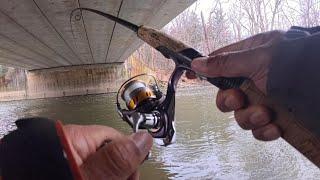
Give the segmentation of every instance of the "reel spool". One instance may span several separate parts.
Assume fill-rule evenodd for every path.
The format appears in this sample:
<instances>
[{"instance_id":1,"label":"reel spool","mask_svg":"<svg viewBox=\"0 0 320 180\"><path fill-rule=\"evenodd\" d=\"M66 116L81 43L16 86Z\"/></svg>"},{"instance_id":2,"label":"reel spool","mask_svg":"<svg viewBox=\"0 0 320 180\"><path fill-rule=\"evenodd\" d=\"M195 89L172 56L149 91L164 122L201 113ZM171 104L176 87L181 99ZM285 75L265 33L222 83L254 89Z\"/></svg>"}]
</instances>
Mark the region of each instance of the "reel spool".
<instances>
[{"instance_id":1,"label":"reel spool","mask_svg":"<svg viewBox=\"0 0 320 180\"><path fill-rule=\"evenodd\" d=\"M117 95L117 104L120 104L118 97L120 92L121 96L121 97L129 111L136 110L140 112L144 112L148 111L154 106L156 101L160 99L162 97L162 93L159 88L156 80L154 76L147 74L142 74L133 77L129 79L121 85Z\"/></svg>"},{"instance_id":2,"label":"reel spool","mask_svg":"<svg viewBox=\"0 0 320 180\"><path fill-rule=\"evenodd\" d=\"M143 105L144 102L151 101L157 98L153 90L144 82L140 80L131 80L123 87L123 91L121 92L121 96L124 101L125 101L126 105L129 110L133 110L142 105Z\"/></svg>"}]
</instances>

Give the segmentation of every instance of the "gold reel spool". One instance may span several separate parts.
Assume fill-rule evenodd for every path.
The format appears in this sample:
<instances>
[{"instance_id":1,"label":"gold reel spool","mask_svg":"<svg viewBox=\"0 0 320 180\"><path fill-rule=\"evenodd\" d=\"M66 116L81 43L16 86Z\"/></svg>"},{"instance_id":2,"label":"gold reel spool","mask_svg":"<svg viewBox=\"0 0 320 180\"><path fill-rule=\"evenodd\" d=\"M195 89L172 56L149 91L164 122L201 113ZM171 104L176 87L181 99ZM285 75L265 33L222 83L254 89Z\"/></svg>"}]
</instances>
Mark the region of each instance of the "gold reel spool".
<instances>
[{"instance_id":1,"label":"gold reel spool","mask_svg":"<svg viewBox=\"0 0 320 180\"><path fill-rule=\"evenodd\" d=\"M135 109L138 106L144 101L148 99L152 99L156 98L156 96L151 88L144 82L140 80L132 80L125 85L121 94L122 99L124 100L128 109L131 110Z\"/></svg>"}]
</instances>

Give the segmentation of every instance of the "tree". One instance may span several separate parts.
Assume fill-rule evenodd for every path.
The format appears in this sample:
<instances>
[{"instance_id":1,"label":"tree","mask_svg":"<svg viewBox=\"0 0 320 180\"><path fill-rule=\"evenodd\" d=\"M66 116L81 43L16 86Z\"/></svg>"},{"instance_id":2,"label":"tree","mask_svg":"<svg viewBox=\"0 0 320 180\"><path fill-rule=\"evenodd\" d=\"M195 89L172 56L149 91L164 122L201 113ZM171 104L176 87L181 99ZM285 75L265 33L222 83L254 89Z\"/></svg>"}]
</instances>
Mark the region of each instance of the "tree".
<instances>
[{"instance_id":1,"label":"tree","mask_svg":"<svg viewBox=\"0 0 320 180\"><path fill-rule=\"evenodd\" d=\"M255 34L276 29L286 30L293 25L307 26L307 27L319 25L320 21L320 0L214 0L216 1L204 2L211 6L210 13L204 13L199 10L199 2L183 12L167 25L163 30L175 38L180 40L203 53L207 54L214 50L231 43ZM147 66L151 67L155 72L170 74L174 65L171 61L166 59L153 48L145 44L139 48L134 55Z\"/></svg>"},{"instance_id":2,"label":"tree","mask_svg":"<svg viewBox=\"0 0 320 180\"><path fill-rule=\"evenodd\" d=\"M223 8L223 4L221 0L217 0L213 2L213 5L209 14L208 21L208 34L210 43L211 51L230 43L231 39L232 39L230 30L229 29L229 23L227 19L227 16Z\"/></svg>"},{"instance_id":3,"label":"tree","mask_svg":"<svg viewBox=\"0 0 320 180\"><path fill-rule=\"evenodd\" d=\"M300 0L298 1L299 7L299 16L300 22L303 26L310 27L315 26L320 24L320 1L312 0Z\"/></svg>"},{"instance_id":4,"label":"tree","mask_svg":"<svg viewBox=\"0 0 320 180\"><path fill-rule=\"evenodd\" d=\"M0 65L0 76L4 76L8 71L8 68L4 66Z\"/></svg>"}]
</instances>

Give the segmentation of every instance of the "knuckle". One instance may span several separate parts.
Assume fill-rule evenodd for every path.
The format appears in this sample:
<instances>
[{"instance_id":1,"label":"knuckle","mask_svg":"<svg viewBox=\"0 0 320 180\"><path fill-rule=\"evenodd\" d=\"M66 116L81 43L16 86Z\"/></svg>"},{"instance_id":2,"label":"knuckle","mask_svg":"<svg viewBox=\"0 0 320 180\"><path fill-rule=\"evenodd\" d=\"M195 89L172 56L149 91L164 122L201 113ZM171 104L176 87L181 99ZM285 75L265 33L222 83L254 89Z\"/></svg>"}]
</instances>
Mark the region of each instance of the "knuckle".
<instances>
[{"instance_id":1,"label":"knuckle","mask_svg":"<svg viewBox=\"0 0 320 180\"><path fill-rule=\"evenodd\" d=\"M252 106L252 110L250 111L256 112L262 115L267 115L269 113L267 108L265 106L261 105L254 105L256 106Z\"/></svg>"},{"instance_id":2,"label":"knuckle","mask_svg":"<svg viewBox=\"0 0 320 180\"><path fill-rule=\"evenodd\" d=\"M140 154L140 152L137 147L133 140L127 138L124 140L120 141L113 144L113 146L107 149L107 154L112 162L111 164L114 166L113 170L114 168L116 174L121 173L123 173L123 171L129 172L133 172L137 167L138 163L138 158Z\"/></svg>"},{"instance_id":3,"label":"knuckle","mask_svg":"<svg viewBox=\"0 0 320 180\"><path fill-rule=\"evenodd\" d=\"M239 109L243 107L245 102L244 97L241 91L236 89L230 89L229 91L228 89L229 95L230 97L233 102L232 103L234 104L234 108L237 109Z\"/></svg>"},{"instance_id":4,"label":"knuckle","mask_svg":"<svg viewBox=\"0 0 320 180\"><path fill-rule=\"evenodd\" d=\"M241 91L234 89L229 89L227 90L221 91L221 89L218 93L216 101L217 105L220 110L224 112L228 112L233 110L237 110L243 107L244 103L244 99L242 95Z\"/></svg>"},{"instance_id":5,"label":"knuckle","mask_svg":"<svg viewBox=\"0 0 320 180\"><path fill-rule=\"evenodd\" d=\"M217 106L220 111L225 113L228 112L233 111L227 107L222 103L217 103Z\"/></svg>"},{"instance_id":6,"label":"knuckle","mask_svg":"<svg viewBox=\"0 0 320 180\"><path fill-rule=\"evenodd\" d=\"M228 108L225 106L224 102L225 98L225 94L224 91L220 90L219 90L217 94L216 100L216 104L219 110L223 112L228 112Z\"/></svg>"},{"instance_id":7,"label":"knuckle","mask_svg":"<svg viewBox=\"0 0 320 180\"><path fill-rule=\"evenodd\" d=\"M257 115L254 118L260 122L259 124L263 124L262 125L267 123L267 122L271 121L271 114L268 108L262 105L258 105L254 107L251 111L255 113Z\"/></svg>"},{"instance_id":8,"label":"knuckle","mask_svg":"<svg viewBox=\"0 0 320 180\"><path fill-rule=\"evenodd\" d=\"M281 135L279 128L275 125L273 124L269 124L261 128L253 130L252 132L254 137L259 140L265 141L269 141L274 140L280 137Z\"/></svg>"},{"instance_id":9,"label":"knuckle","mask_svg":"<svg viewBox=\"0 0 320 180\"><path fill-rule=\"evenodd\" d=\"M226 95L227 93L229 97L230 96L237 98L235 97L238 97L239 94L237 90L235 89L229 89L225 91Z\"/></svg>"},{"instance_id":10,"label":"knuckle","mask_svg":"<svg viewBox=\"0 0 320 180\"><path fill-rule=\"evenodd\" d=\"M245 130L249 130L252 129L252 126L250 122L249 121L248 115L247 117L245 114L245 110L238 110L237 112L236 110L234 114L236 121L241 128Z\"/></svg>"},{"instance_id":11,"label":"knuckle","mask_svg":"<svg viewBox=\"0 0 320 180\"><path fill-rule=\"evenodd\" d=\"M224 108L223 101L224 97L223 92L222 90L219 90L217 94L216 100L216 104L220 111L222 111Z\"/></svg>"},{"instance_id":12,"label":"knuckle","mask_svg":"<svg viewBox=\"0 0 320 180\"><path fill-rule=\"evenodd\" d=\"M263 130L259 129L254 129L256 130L252 130L252 133L254 137L255 138L259 140L265 140L266 139L263 134Z\"/></svg>"}]
</instances>

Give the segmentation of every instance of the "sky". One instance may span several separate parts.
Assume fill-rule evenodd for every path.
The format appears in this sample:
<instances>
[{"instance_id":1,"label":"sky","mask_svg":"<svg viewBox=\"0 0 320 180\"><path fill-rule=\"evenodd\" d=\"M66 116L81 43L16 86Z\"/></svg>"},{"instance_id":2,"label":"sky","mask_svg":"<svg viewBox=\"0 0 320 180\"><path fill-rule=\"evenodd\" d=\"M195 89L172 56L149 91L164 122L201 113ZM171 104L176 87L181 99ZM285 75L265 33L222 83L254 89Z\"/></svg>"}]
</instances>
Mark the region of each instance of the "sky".
<instances>
[{"instance_id":1,"label":"sky","mask_svg":"<svg viewBox=\"0 0 320 180\"><path fill-rule=\"evenodd\" d=\"M200 13L200 11L201 11L207 15L209 13L213 3L214 3L214 0L197 0L194 4L189 7L190 8L195 8L197 5L197 7ZM222 0L223 9L224 8L228 8L230 3L229 2L233 1L231 0ZM297 6L297 4L293 1L295 0L287 0L288 4L293 7ZM320 0L319 1L320 3Z\"/></svg>"},{"instance_id":2,"label":"sky","mask_svg":"<svg viewBox=\"0 0 320 180\"><path fill-rule=\"evenodd\" d=\"M197 8L197 13L201 14L200 13L202 12L203 13L205 18L207 18L210 12L213 2L212 0L198 0L189 7L191 9ZM226 6L227 6L227 4L223 4Z\"/></svg>"},{"instance_id":3,"label":"sky","mask_svg":"<svg viewBox=\"0 0 320 180\"><path fill-rule=\"evenodd\" d=\"M301 25L297 15L301 13L299 6L299 0L285 0L287 1L282 1L282 4L284 4L284 6L282 6L282 10L287 13L290 17L292 22L296 25ZM196 9L196 11L195 12L200 14L202 12L206 21L208 20L209 14L212 8L215 3L215 0L198 0L194 3L187 9L185 10L192 9ZM228 9L230 9L235 0L221 0L222 4L222 8L223 8L225 12L228 12ZM275 2L274 0L271 0L269 5L267 11L269 11L270 18L271 20L271 16L270 7L273 7ZM320 9L320 0L309 1L315 3L317 8ZM284 28L288 28L290 27L286 27Z\"/></svg>"}]
</instances>

